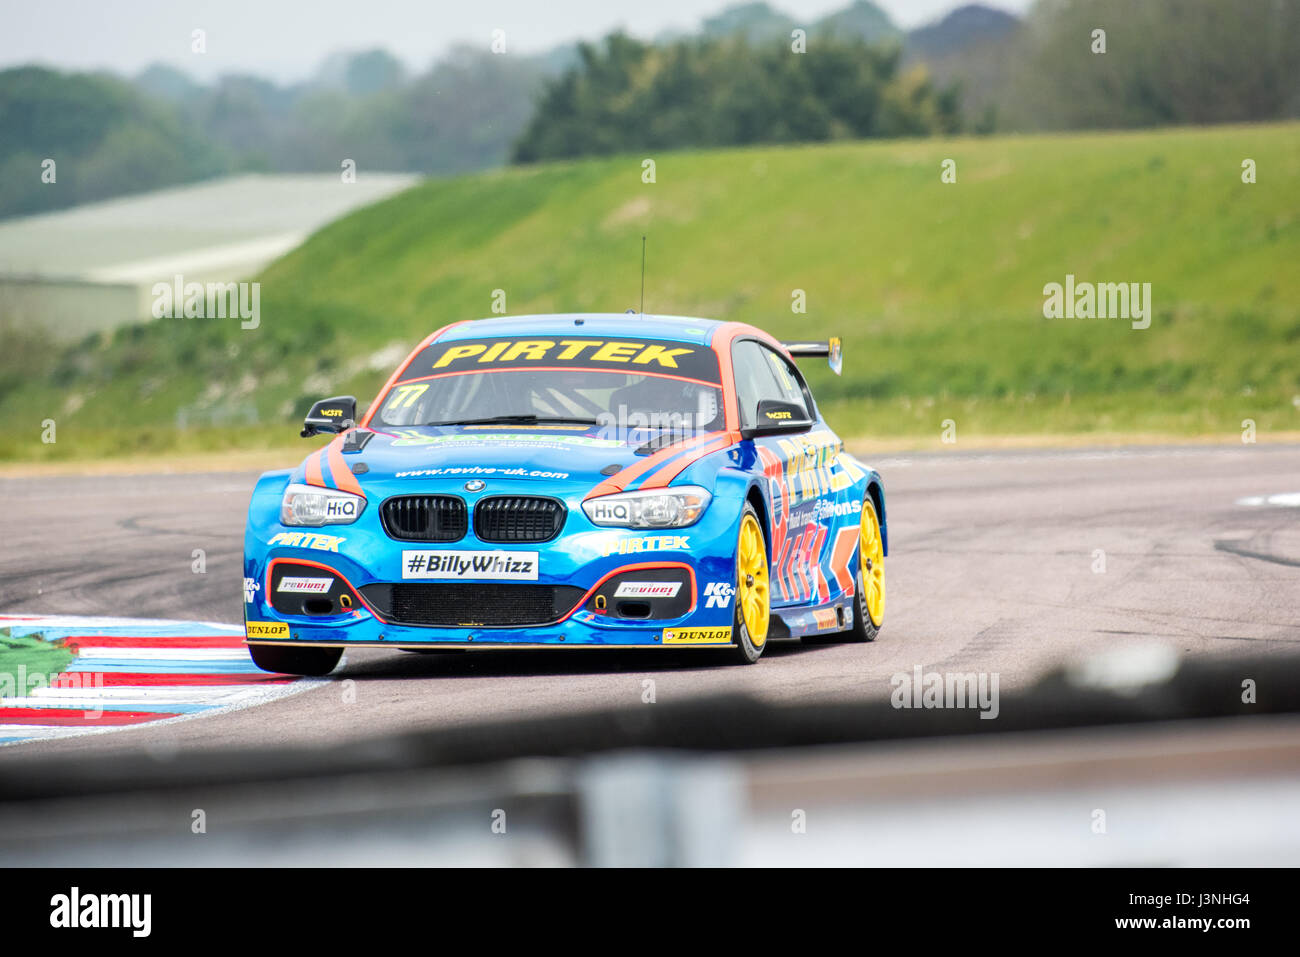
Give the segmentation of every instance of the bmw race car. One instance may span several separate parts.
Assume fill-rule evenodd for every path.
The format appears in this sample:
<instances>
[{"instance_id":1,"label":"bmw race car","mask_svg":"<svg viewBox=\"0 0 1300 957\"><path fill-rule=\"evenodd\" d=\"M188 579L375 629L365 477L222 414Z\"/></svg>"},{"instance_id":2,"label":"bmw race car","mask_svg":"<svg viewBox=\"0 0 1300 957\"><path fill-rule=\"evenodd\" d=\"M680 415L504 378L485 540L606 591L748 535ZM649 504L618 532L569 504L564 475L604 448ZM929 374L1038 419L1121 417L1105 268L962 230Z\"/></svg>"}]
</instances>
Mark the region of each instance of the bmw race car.
<instances>
[{"instance_id":1,"label":"bmw race car","mask_svg":"<svg viewBox=\"0 0 1300 957\"><path fill-rule=\"evenodd\" d=\"M851 456L820 414L794 358L821 355L839 373L840 342L782 343L751 325L688 318L600 314L496 318L454 323L430 335L402 363L358 422L354 397L326 398L311 407L302 435L336 434L297 468L262 474L251 497L245 542L244 596L248 646L256 664L269 671L311 675L328 674L349 646L416 650L491 648L718 648L739 662L756 662L770 639L816 635L870 642L883 624L887 535L881 476Z\"/></svg>"}]
</instances>

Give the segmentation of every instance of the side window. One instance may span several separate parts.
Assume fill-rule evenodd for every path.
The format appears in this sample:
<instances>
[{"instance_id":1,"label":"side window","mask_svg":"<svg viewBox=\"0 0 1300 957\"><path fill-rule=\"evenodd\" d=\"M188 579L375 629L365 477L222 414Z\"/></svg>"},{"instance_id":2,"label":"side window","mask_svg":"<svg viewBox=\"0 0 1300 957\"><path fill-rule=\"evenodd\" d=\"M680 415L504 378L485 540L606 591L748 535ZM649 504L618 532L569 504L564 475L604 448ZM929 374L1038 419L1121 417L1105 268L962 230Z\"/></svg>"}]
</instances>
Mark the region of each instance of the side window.
<instances>
[{"instance_id":1,"label":"side window","mask_svg":"<svg viewBox=\"0 0 1300 957\"><path fill-rule=\"evenodd\" d=\"M742 340L733 344L732 351L733 367L741 428L753 427L758 401L768 397L774 385L763 354L765 350L752 340Z\"/></svg>"},{"instance_id":2,"label":"side window","mask_svg":"<svg viewBox=\"0 0 1300 957\"><path fill-rule=\"evenodd\" d=\"M777 385L778 394L770 397L797 405L803 409L805 418L812 419L803 384L798 373L788 360L771 349L759 346L769 362L771 373Z\"/></svg>"},{"instance_id":3,"label":"side window","mask_svg":"<svg viewBox=\"0 0 1300 957\"><path fill-rule=\"evenodd\" d=\"M793 403L804 409L805 417L810 417L803 387L797 373L783 356L752 340L744 340L734 343L732 357L742 429L754 426L756 408L760 400L774 400Z\"/></svg>"}]
</instances>

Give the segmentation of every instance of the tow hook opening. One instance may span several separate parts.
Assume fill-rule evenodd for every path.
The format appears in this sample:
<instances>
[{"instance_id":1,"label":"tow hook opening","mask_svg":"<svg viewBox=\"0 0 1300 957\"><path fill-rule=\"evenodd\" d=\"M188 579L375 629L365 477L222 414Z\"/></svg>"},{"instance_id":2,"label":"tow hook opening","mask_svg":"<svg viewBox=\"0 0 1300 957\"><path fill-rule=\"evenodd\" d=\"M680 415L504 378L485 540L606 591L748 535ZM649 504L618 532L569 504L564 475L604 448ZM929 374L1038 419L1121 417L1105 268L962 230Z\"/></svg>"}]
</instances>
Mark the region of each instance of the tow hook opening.
<instances>
[{"instance_id":1,"label":"tow hook opening","mask_svg":"<svg viewBox=\"0 0 1300 957\"><path fill-rule=\"evenodd\" d=\"M310 615L328 615L334 612L334 603L331 599L317 597L305 599L303 603L304 613Z\"/></svg>"}]
</instances>

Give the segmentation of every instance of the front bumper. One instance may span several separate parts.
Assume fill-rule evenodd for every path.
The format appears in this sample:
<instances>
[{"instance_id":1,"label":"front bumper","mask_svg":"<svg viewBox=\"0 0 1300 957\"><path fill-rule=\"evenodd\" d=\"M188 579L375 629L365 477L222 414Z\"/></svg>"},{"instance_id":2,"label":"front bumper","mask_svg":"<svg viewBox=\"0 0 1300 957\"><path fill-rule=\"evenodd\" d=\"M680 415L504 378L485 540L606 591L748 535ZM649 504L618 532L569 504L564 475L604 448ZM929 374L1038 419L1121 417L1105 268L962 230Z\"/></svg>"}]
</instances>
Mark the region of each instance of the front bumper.
<instances>
[{"instance_id":1,"label":"front bumper","mask_svg":"<svg viewBox=\"0 0 1300 957\"><path fill-rule=\"evenodd\" d=\"M524 546L501 546L476 541L472 535L452 546L428 546L441 550L538 552L537 577L526 583L499 578L465 581L419 578L420 585L481 585L494 601L506 601L513 584L559 586L577 598L557 620L539 624L481 624L470 611L456 624L409 624L384 603L365 600L379 588L412 584L413 578L404 572L403 552L422 547L417 543L394 541L381 529L374 508L367 508L356 524L315 529L289 529L278 522L278 491L259 487L251 507L245 546L245 613L248 643L268 645L404 648L408 649L706 647L731 647L732 598L735 576L734 548L739 511L716 499L704 518L689 528L662 532L600 528L588 524L576 501L570 502L567 524L555 541ZM333 588L345 588L353 599L347 609L335 605L329 614L289 614L273 590L285 572L274 574L276 567L302 565L339 581ZM602 586L629 574L651 580L670 577L654 573L656 569L672 570L682 578L683 590L675 602L655 604L653 616L643 619L622 618L617 615L612 591Z\"/></svg>"},{"instance_id":2,"label":"front bumper","mask_svg":"<svg viewBox=\"0 0 1300 957\"><path fill-rule=\"evenodd\" d=\"M521 625L488 625L473 623L450 625L415 625L394 621L391 609L383 611L365 597L374 587L356 588L336 565L295 557L272 559L257 594L269 596L286 569L292 572L314 569L316 574L336 580L335 591L353 598L348 609L325 615L288 614L257 598L246 606L248 644L429 648L435 646L464 648L615 647L731 646L731 602L703 595L693 566L677 555L617 566L602 575L556 622ZM650 618L618 617L619 599L609 599L618 589L613 586L631 579L647 580L672 579L681 586L671 601L637 602L650 610ZM484 582L500 589L494 600L507 600L510 586Z\"/></svg>"}]
</instances>

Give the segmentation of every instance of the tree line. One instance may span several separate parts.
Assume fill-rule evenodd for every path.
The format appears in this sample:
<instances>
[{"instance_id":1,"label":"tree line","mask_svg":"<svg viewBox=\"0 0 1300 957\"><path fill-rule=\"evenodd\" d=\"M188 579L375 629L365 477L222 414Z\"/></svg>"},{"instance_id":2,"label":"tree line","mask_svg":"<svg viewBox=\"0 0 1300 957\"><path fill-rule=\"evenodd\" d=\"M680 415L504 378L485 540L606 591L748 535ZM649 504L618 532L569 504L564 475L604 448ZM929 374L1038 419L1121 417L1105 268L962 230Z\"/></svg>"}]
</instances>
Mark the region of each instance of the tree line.
<instances>
[{"instance_id":1,"label":"tree line","mask_svg":"<svg viewBox=\"0 0 1300 957\"><path fill-rule=\"evenodd\" d=\"M753 46L738 39L710 40L690 39L659 46L616 33L600 44L581 44L578 63L548 85L512 154L516 163L632 150L725 146L767 142L808 142L834 139L925 135L958 131L960 124L957 89L936 90L922 70L900 72L901 49L896 45L873 46L860 39L817 41L815 56L798 54L799 38Z\"/></svg>"}]
</instances>

